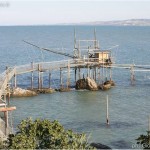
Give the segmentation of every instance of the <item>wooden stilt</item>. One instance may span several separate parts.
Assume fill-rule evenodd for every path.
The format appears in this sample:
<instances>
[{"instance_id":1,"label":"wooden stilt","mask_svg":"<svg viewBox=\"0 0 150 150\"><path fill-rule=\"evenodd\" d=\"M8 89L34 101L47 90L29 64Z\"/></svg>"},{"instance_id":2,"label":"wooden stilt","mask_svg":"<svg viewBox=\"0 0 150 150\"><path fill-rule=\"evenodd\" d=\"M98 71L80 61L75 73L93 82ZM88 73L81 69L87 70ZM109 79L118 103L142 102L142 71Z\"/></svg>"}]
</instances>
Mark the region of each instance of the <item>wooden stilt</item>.
<instances>
[{"instance_id":1,"label":"wooden stilt","mask_svg":"<svg viewBox=\"0 0 150 150\"><path fill-rule=\"evenodd\" d=\"M5 95L4 93L3 98L6 104L6 93Z\"/></svg>"},{"instance_id":2,"label":"wooden stilt","mask_svg":"<svg viewBox=\"0 0 150 150\"><path fill-rule=\"evenodd\" d=\"M31 73L31 89L33 89L33 81L34 83L33 78L33 70ZM34 69L33 62L31 62L31 66L32 70Z\"/></svg>"},{"instance_id":3,"label":"wooden stilt","mask_svg":"<svg viewBox=\"0 0 150 150\"><path fill-rule=\"evenodd\" d=\"M42 90L43 86L43 72L40 72L41 76L40 74L40 83L41 83L40 87Z\"/></svg>"},{"instance_id":4,"label":"wooden stilt","mask_svg":"<svg viewBox=\"0 0 150 150\"><path fill-rule=\"evenodd\" d=\"M4 111L5 124L5 135L9 134L7 133L8 129L8 111Z\"/></svg>"},{"instance_id":5,"label":"wooden stilt","mask_svg":"<svg viewBox=\"0 0 150 150\"><path fill-rule=\"evenodd\" d=\"M108 94L107 96L107 100L106 113L106 122L108 126L109 124L109 111L108 98Z\"/></svg>"},{"instance_id":6,"label":"wooden stilt","mask_svg":"<svg viewBox=\"0 0 150 150\"><path fill-rule=\"evenodd\" d=\"M98 72L98 79L100 85L100 67L99 65Z\"/></svg>"},{"instance_id":7,"label":"wooden stilt","mask_svg":"<svg viewBox=\"0 0 150 150\"><path fill-rule=\"evenodd\" d=\"M87 77L89 77L89 64L87 67Z\"/></svg>"},{"instance_id":8,"label":"wooden stilt","mask_svg":"<svg viewBox=\"0 0 150 150\"><path fill-rule=\"evenodd\" d=\"M10 104L10 92L8 92L7 95L7 103L9 107Z\"/></svg>"},{"instance_id":9,"label":"wooden stilt","mask_svg":"<svg viewBox=\"0 0 150 150\"><path fill-rule=\"evenodd\" d=\"M63 88L62 77L62 68L60 68L60 88Z\"/></svg>"},{"instance_id":10,"label":"wooden stilt","mask_svg":"<svg viewBox=\"0 0 150 150\"><path fill-rule=\"evenodd\" d=\"M107 64L105 68L106 74L106 82L108 79L108 73L106 72L108 72L107 68Z\"/></svg>"},{"instance_id":11,"label":"wooden stilt","mask_svg":"<svg viewBox=\"0 0 150 150\"><path fill-rule=\"evenodd\" d=\"M95 67L95 81L96 83L97 73L97 67Z\"/></svg>"},{"instance_id":12,"label":"wooden stilt","mask_svg":"<svg viewBox=\"0 0 150 150\"><path fill-rule=\"evenodd\" d=\"M81 78L81 71L79 66L78 68L78 74L80 80Z\"/></svg>"},{"instance_id":13,"label":"wooden stilt","mask_svg":"<svg viewBox=\"0 0 150 150\"><path fill-rule=\"evenodd\" d=\"M49 88L51 88L51 72L49 70Z\"/></svg>"},{"instance_id":14,"label":"wooden stilt","mask_svg":"<svg viewBox=\"0 0 150 150\"><path fill-rule=\"evenodd\" d=\"M148 129L147 133L148 137L148 145L150 145L150 114L148 117Z\"/></svg>"},{"instance_id":15,"label":"wooden stilt","mask_svg":"<svg viewBox=\"0 0 150 150\"><path fill-rule=\"evenodd\" d=\"M91 72L91 67L89 70L89 77L91 78L92 77Z\"/></svg>"},{"instance_id":16,"label":"wooden stilt","mask_svg":"<svg viewBox=\"0 0 150 150\"><path fill-rule=\"evenodd\" d=\"M17 78L15 73L14 75L14 86L16 89L17 85Z\"/></svg>"},{"instance_id":17,"label":"wooden stilt","mask_svg":"<svg viewBox=\"0 0 150 150\"><path fill-rule=\"evenodd\" d=\"M40 64L38 64L38 89L40 89L41 85L40 87L41 83L40 77L41 79L40 74Z\"/></svg>"},{"instance_id":18,"label":"wooden stilt","mask_svg":"<svg viewBox=\"0 0 150 150\"><path fill-rule=\"evenodd\" d=\"M67 73L68 71L67 84L67 88L71 87L70 86L70 63L68 61L68 67L67 67L68 69Z\"/></svg>"},{"instance_id":19,"label":"wooden stilt","mask_svg":"<svg viewBox=\"0 0 150 150\"><path fill-rule=\"evenodd\" d=\"M83 80L85 77L84 76L84 72L83 75Z\"/></svg>"},{"instance_id":20,"label":"wooden stilt","mask_svg":"<svg viewBox=\"0 0 150 150\"><path fill-rule=\"evenodd\" d=\"M76 79L77 73L77 68L75 66L75 83L76 85L77 77Z\"/></svg>"},{"instance_id":21,"label":"wooden stilt","mask_svg":"<svg viewBox=\"0 0 150 150\"><path fill-rule=\"evenodd\" d=\"M131 84L133 85L135 80L134 69L134 67L132 65L130 70L131 72Z\"/></svg>"},{"instance_id":22,"label":"wooden stilt","mask_svg":"<svg viewBox=\"0 0 150 150\"><path fill-rule=\"evenodd\" d=\"M104 82L104 64L102 67L102 85Z\"/></svg>"},{"instance_id":23,"label":"wooden stilt","mask_svg":"<svg viewBox=\"0 0 150 150\"><path fill-rule=\"evenodd\" d=\"M92 72L93 74L92 73L93 77L93 81L95 78L95 70L93 66Z\"/></svg>"},{"instance_id":24,"label":"wooden stilt","mask_svg":"<svg viewBox=\"0 0 150 150\"><path fill-rule=\"evenodd\" d=\"M5 128L5 135L8 135L8 130L9 132L8 127L9 129L8 116L8 111L11 111L16 109L16 107L1 107L0 110L0 112L4 112Z\"/></svg>"},{"instance_id":25,"label":"wooden stilt","mask_svg":"<svg viewBox=\"0 0 150 150\"><path fill-rule=\"evenodd\" d=\"M110 66L110 81L112 81L112 68Z\"/></svg>"}]
</instances>

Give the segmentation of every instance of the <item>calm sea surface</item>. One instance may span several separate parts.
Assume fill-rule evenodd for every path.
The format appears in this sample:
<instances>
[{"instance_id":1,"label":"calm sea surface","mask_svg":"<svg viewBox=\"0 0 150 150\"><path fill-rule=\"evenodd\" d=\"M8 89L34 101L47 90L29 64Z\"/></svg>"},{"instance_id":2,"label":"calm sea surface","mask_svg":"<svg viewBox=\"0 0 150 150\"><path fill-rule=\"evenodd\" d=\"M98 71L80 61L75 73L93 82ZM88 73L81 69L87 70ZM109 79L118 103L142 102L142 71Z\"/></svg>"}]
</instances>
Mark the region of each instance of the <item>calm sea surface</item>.
<instances>
[{"instance_id":1,"label":"calm sea surface","mask_svg":"<svg viewBox=\"0 0 150 150\"><path fill-rule=\"evenodd\" d=\"M13 123L15 127L23 119L28 117L37 118L44 118L52 120L57 119L67 128L71 128L75 131L80 132L85 132L90 137L88 142L99 142L107 145L113 148L130 148L136 143L135 139L141 134L145 134L148 127L148 117L150 114L150 93L149 95L150 87L150 73L142 72L136 73L136 81L134 87L130 82L130 71L125 69L113 69L113 80L116 82L116 86L108 91L99 91L95 92L91 91L77 91L73 90L70 92L57 92L53 94L40 94L39 96L26 98L13 98L10 104L16 106L17 110L13 112ZM17 26L13 27L0 27L0 72L4 71L6 66L11 66L27 64L32 61L36 62L45 61L64 60L69 58L46 52L43 53L35 48L22 42L22 40L27 40L40 46L52 48L59 48L62 52L73 53L73 42L74 26L24 26L20 27ZM119 47L112 49L113 55L117 64L130 64L134 62L136 64L150 64L150 27L110 27L96 26L97 37L100 41L100 45L103 50L119 44ZM93 26L77 26L76 29L78 39L89 39L93 38ZM30 83L30 74L18 76L18 86L23 87L29 87ZM106 126L106 98L107 94L109 98L110 126ZM55 75L52 75L53 81L53 87L59 86L59 76ZM47 79L43 82L47 85Z\"/></svg>"}]
</instances>

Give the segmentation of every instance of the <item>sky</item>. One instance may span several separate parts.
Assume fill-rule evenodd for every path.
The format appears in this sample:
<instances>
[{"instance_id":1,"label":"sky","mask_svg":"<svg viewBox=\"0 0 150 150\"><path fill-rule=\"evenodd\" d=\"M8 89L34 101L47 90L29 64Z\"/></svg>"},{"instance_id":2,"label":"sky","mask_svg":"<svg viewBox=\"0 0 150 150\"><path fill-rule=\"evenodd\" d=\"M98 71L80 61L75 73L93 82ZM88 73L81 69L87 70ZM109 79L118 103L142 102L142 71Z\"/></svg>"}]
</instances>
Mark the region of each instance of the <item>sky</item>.
<instances>
[{"instance_id":1,"label":"sky","mask_svg":"<svg viewBox=\"0 0 150 150\"><path fill-rule=\"evenodd\" d=\"M49 25L65 23L79 23L84 22L105 21L119 20L134 19L150 19L150 0L0 0L0 25Z\"/></svg>"}]
</instances>

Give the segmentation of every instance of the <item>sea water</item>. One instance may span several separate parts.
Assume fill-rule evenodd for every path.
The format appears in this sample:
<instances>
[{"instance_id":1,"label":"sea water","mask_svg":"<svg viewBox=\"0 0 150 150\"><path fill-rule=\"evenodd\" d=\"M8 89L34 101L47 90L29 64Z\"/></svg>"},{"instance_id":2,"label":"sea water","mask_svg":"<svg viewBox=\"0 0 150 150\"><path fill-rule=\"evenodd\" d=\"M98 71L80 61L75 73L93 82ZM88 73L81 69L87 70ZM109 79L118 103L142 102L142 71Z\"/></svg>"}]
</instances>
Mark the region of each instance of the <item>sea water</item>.
<instances>
[{"instance_id":1,"label":"sea water","mask_svg":"<svg viewBox=\"0 0 150 150\"><path fill-rule=\"evenodd\" d=\"M63 124L66 129L72 129L77 132L85 132L89 138L89 142L97 142L108 145L112 148L131 148L136 142L136 138L141 134L146 134L146 130L148 129L148 117L150 113L149 107L150 103L149 93L150 87L150 72L135 72L135 78L136 80L134 85L131 85L130 78L130 70L116 68L112 70L112 77L116 84L116 86L107 91L79 91L73 90L69 92L58 92L51 94L41 94L35 97L19 98L11 98L11 105L18 107L12 114L14 127L16 128L20 121L28 117L54 120L58 120ZM26 40L42 47L45 47L73 54L74 40L74 26L14 26L12 27L0 27L0 70L1 74L5 70L6 66L12 67L13 66L28 64L32 62L67 60L69 58L52 53L47 52L43 52L23 42L22 40ZM103 49L112 49L112 53L116 64L150 64L149 60L150 52L150 27L143 27L95 26L77 26L76 29L77 39L93 39L94 37L93 32L96 27L97 38L100 42L100 48ZM30 74L26 74L17 76L18 86L23 87L30 87ZM110 125L106 126L106 98L108 94L109 100L109 118ZM59 76L52 75L53 86L58 87L59 85ZM49 86L45 78L45 86Z\"/></svg>"}]
</instances>

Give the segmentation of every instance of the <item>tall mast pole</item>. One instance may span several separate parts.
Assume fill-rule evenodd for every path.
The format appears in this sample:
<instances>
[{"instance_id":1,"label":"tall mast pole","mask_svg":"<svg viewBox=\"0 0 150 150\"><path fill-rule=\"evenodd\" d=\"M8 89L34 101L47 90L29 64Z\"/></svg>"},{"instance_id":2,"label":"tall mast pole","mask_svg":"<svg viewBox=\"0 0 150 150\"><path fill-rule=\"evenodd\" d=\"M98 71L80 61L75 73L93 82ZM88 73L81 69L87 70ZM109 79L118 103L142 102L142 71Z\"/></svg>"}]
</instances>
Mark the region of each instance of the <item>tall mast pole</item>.
<instances>
[{"instance_id":1,"label":"tall mast pole","mask_svg":"<svg viewBox=\"0 0 150 150\"><path fill-rule=\"evenodd\" d=\"M74 27L74 49L76 49L76 29Z\"/></svg>"},{"instance_id":2,"label":"tall mast pole","mask_svg":"<svg viewBox=\"0 0 150 150\"><path fill-rule=\"evenodd\" d=\"M94 48L97 49L97 45L96 34L96 28L94 28Z\"/></svg>"},{"instance_id":3,"label":"tall mast pole","mask_svg":"<svg viewBox=\"0 0 150 150\"><path fill-rule=\"evenodd\" d=\"M77 52L77 47L76 34L76 29L74 27L74 56L77 56L79 52ZM78 55L78 57L79 57L79 56Z\"/></svg>"}]
</instances>

